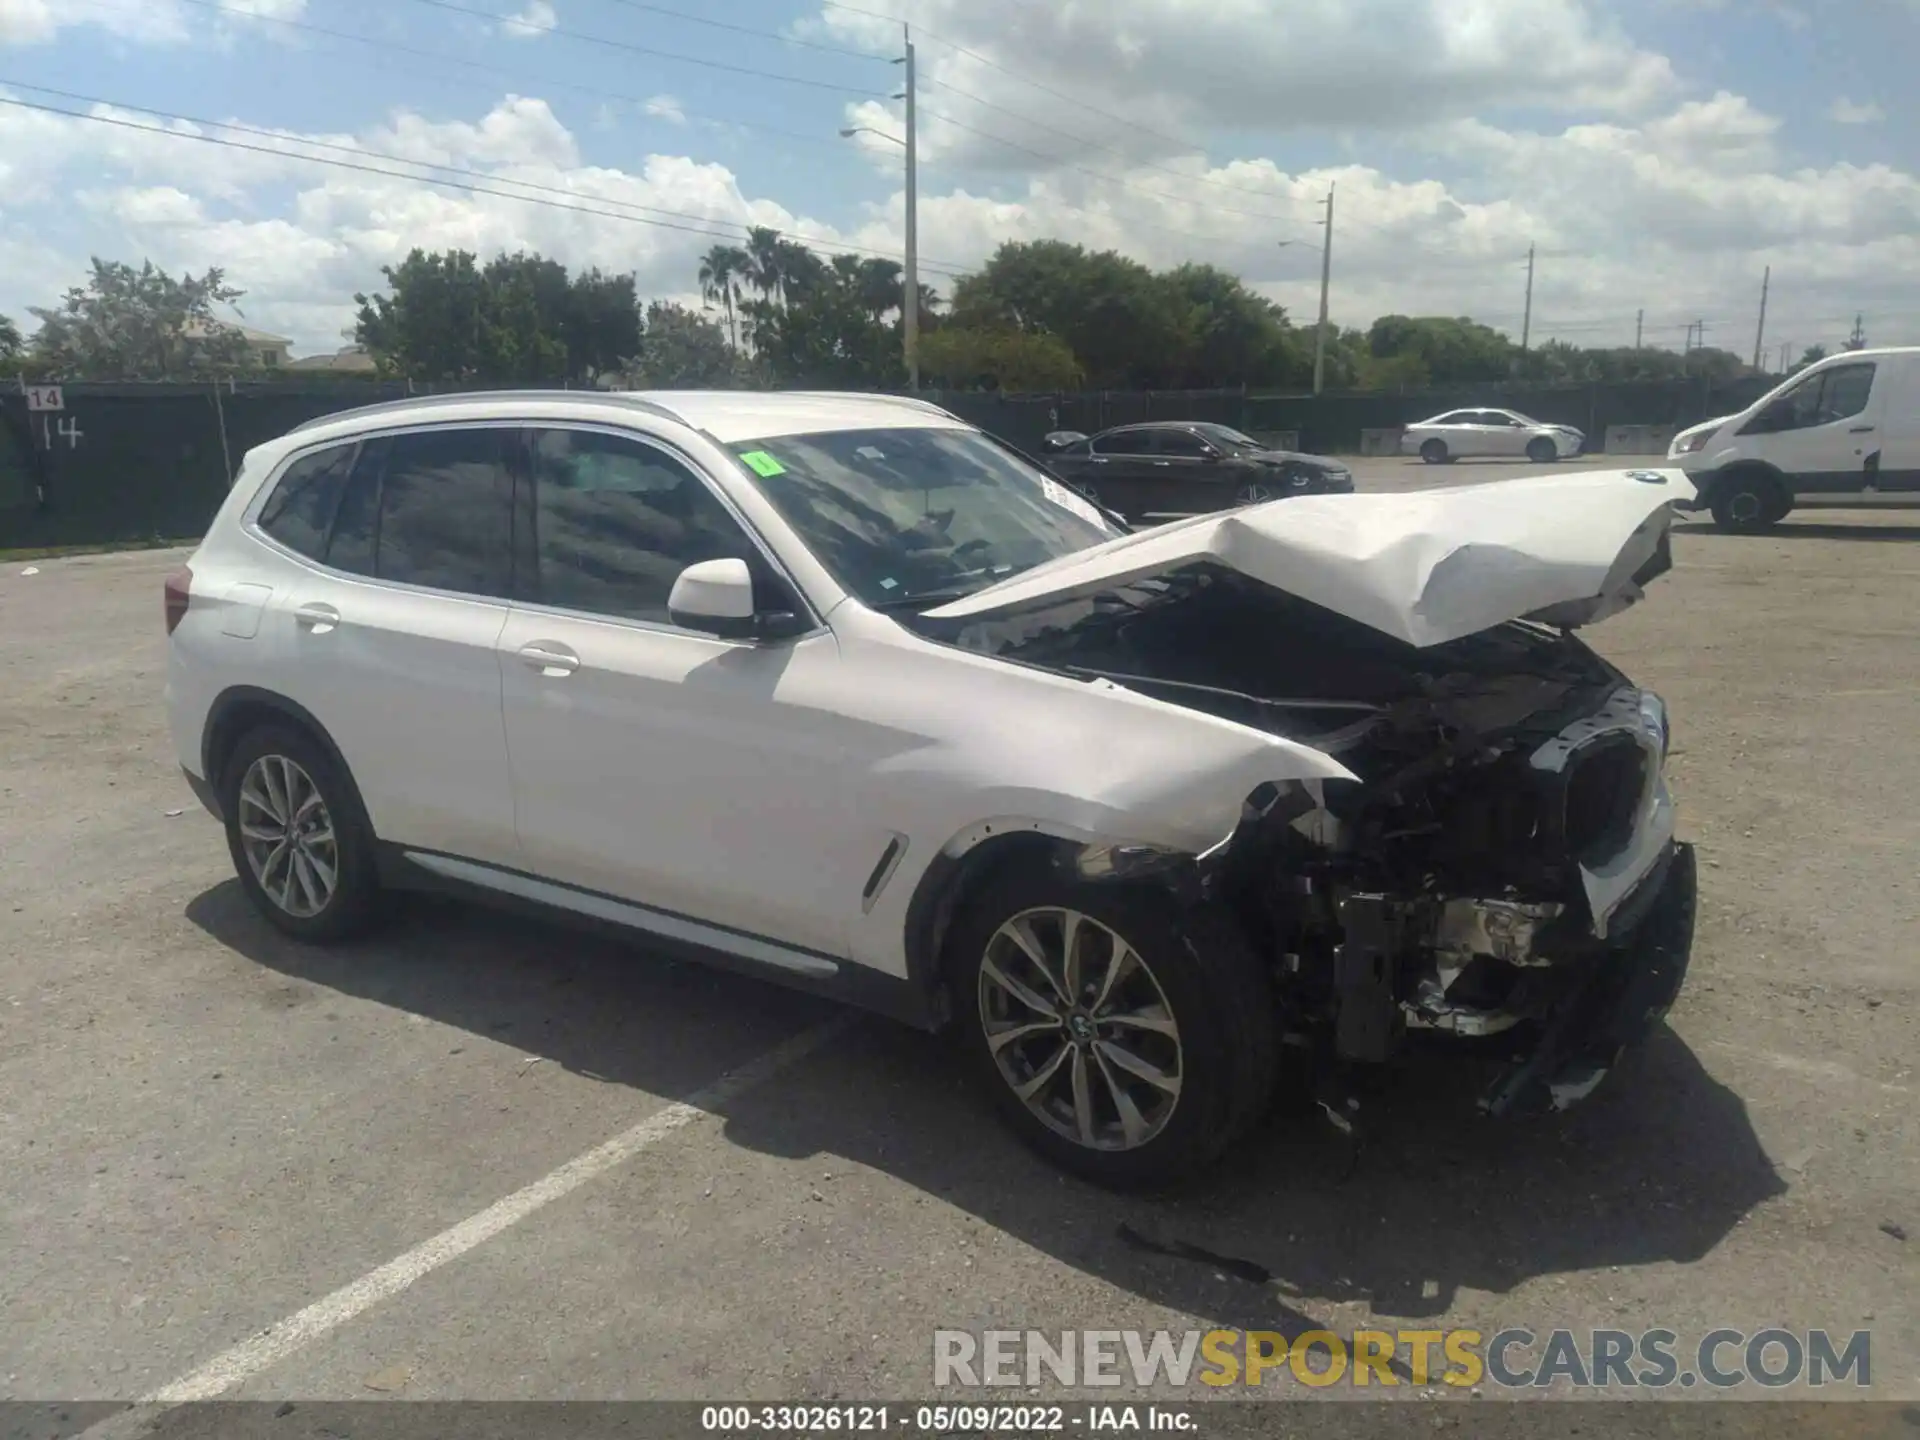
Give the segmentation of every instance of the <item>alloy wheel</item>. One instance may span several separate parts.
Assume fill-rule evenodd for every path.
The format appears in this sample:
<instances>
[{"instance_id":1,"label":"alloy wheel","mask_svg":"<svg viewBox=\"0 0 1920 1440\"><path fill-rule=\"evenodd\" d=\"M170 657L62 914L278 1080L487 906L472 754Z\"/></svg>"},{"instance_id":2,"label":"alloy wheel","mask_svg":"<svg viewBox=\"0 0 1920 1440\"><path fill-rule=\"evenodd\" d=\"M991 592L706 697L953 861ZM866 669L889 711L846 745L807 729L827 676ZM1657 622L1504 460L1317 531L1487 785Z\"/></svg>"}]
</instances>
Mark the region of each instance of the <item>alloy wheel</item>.
<instances>
[{"instance_id":1,"label":"alloy wheel","mask_svg":"<svg viewBox=\"0 0 1920 1440\"><path fill-rule=\"evenodd\" d=\"M339 851L332 817L314 780L298 763L282 755L264 754L252 762L240 784L238 824L242 848L254 878L265 896L288 915L304 919L319 915L333 899L339 880Z\"/></svg>"},{"instance_id":2,"label":"alloy wheel","mask_svg":"<svg viewBox=\"0 0 1920 1440\"><path fill-rule=\"evenodd\" d=\"M1183 1069L1180 1033L1167 999L1146 961L1123 937L1099 921L1070 909L1049 907L1025 910L1003 923L988 942L979 970L978 1001L984 1037L1000 1076L1032 1114L1055 1133L1086 1148L1112 1151L1133 1150L1150 1142L1166 1128L1180 1097Z\"/></svg>"},{"instance_id":3,"label":"alloy wheel","mask_svg":"<svg viewBox=\"0 0 1920 1440\"><path fill-rule=\"evenodd\" d=\"M1249 483L1241 488L1236 497L1237 502L1244 505L1258 503L1274 498L1273 492L1258 483Z\"/></svg>"}]
</instances>

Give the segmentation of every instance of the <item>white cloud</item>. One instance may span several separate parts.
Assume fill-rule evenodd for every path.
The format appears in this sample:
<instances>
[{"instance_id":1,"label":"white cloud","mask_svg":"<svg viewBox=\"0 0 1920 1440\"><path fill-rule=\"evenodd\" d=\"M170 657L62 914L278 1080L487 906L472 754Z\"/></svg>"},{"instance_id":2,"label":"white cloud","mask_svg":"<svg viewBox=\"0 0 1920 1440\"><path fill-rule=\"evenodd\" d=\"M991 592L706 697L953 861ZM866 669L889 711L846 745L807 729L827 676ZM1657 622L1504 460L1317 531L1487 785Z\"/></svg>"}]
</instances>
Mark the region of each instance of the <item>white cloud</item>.
<instances>
[{"instance_id":1,"label":"white cloud","mask_svg":"<svg viewBox=\"0 0 1920 1440\"><path fill-rule=\"evenodd\" d=\"M681 102L675 97L665 94L659 94L649 98L644 105L644 111L648 116L664 119L676 124L685 125L686 117Z\"/></svg>"},{"instance_id":2,"label":"white cloud","mask_svg":"<svg viewBox=\"0 0 1920 1440\"><path fill-rule=\"evenodd\" d=\"M32 44L43 43L52 39L58 26L53 6L46 0L0 0L0 44Z\"/></svg>"},{"instance_id":3,"label":"white cloud","mask_svg":"<svg viewBox=\"0 0 1920 1440\"><path fill-rule=\"evenodd\" d=\"M1406 161L1399 174L1368 164L1288 168L1262 157L1215 164L1170 156L1165 170L1116 158L1094 165L1126 186L1066 168L1036 170L1015 185L923 187L920 227L927 282L950 292L943 264L975 265L1006 239L1058 238L1122 250L1158 267L1202 259L1234 270L1305 318L1317 302L1318 257L1306 244L1281 249L1279 238L1318 239L1312 223L1329 184L1337 184L1332 310L1338 323L1363 325L1386 312L1468 314L1518 331L1528 243L1539 246L1534 336L1626 344L1643 308L1650 340L1678 342L1685 322L1706 318L1709 340L1749 348L1761 268L1774 267L1769 333L1806 344L1843 338L1855 310L1865 310L1874 341L1920 340L1920 177L1889 165L1807 164L1779 153L1779 122L1738 95L1721 93L1648 116L1530 130L1463 118L1402 139L1432 151L1432 168ZM593 165L544 100L509 94L469 120L431 119L403 110L356 134L306 135L259 142L291 153L260 155L158 134L0 107L0 312L18 315L81 279L87 253L197 271L216 263L247 293L248 322L295 337L302 349L336 349L358 291L411 249L539 250L572 265L635 273L643 295L685 294L702 251L756 223L820 243L846 243L899 254L904 226L899 190L840 226L744 191L724 165L659 153L628 169ZM310 164L296 156L343 159L320 144L354 147L483 172L501 190L521 181L562 190L520 192L570 209Z\"/></svg>"},{"instance_id":4,"label":"white cloud","mask_svg":"<svg viewBox=\"0 0 1920 1440\"><path fill-rule=\"evenodd\" d=\"M1284 131L1405 128L1485 112L1490 104L1633 115L1665 101L1678 86L1668 59L1638 47L1586 0L1292 0L1281 6L1262 0L1110 0L1104 5L1036 5L1027 0L918 0L909 16L943 41L918 48L925 106L937 144L949 156L1016 169L1030 168L1034 157L973 132L979 131L1075 160L1118 152L1134 158L1180 155L1196 148L1181 139L1208 130ZM898 27L866 15L828 7L814 27L886 54L898 49ZM1023 84L1010 69L1040 81Z\"/></svg>"},{"instance_id":5,"label":"white cloud","mask_svg":"<svg viewBox=\"0 0 1920 1440\"><path fill-rule=\"evenodd\" d=\"M1834 100L1828 111L1829 118L1840 124L1851 125L1862 125L1877 124L1885 119L1885 112L1878 104L1871 102L1856 102L1845 96L1840 96Z\"/></svg>"},{"instance_id":6,"label":"white cloud","mask_svg":"<svg viewBox=\"0 0 1920 1440\"><path fill-rule=\"evenodd\" d=\"M529 0L520 11L501 20L498 27L500 34L517 39L536 39L550 33L557 23L557 13L551 0Z\"/></svg>"}]
</instances>

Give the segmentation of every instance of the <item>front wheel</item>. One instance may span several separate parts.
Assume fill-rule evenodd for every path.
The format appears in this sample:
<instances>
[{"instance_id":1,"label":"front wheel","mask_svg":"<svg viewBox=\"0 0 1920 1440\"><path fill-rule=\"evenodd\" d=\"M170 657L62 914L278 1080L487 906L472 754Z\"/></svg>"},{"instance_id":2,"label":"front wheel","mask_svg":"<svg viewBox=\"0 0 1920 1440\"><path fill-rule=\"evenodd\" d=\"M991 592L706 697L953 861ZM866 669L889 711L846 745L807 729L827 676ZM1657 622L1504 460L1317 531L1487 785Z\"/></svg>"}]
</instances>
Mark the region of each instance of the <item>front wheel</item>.
<instances>
[{"instance_id":1,"label":"front wheel","mask_svg":"<svg viewBox=\"0 0 1920 1440\"><path fill-rule=\"evenodd\" d=\"M1529 442L1526 452L1528 460L1538 464L1552 463L1558 460L1559 455L1556 443L1547 437L1537 437Z\"/></svg>"},{"instance_id":2,"label":"front wheel","mask_svg":"<svg viewBox=\"0 0 1920 1440\"><path fill-rule=\"evenodd\" d=\"M1272 1091L1277 1045L1273 1000L1260 966L1236 927L1215 911L1185 909L1157 890L1088 882L1057 871L1008 872L981 893L956 923L950 953L973 1066L1003 1117L1025 1142L1060 1166L1096 1183L1119 1188L1160 1187L1192 1174L1218 1156L1263 1111Z\"/></svg>"},{"instance_id":3,"label":"front wheel","mask_svg":"<svg viewBox=\"0 0 1920 1440\"><path fill-rule=\"evenodd\" d=\"M1757 533L1777 523L1792 509L1792 496L1770 475L1758 471L1729 477L1716 487L1710 510L1719 529L1732 533Z\"/></svg>"},{"instance_id":4,"label":"front wheel","mask_svg":"<svg viewBox=\"0 0 1920 1440\"><path fill-rule=\"evenodd\" d=\"M1438 439L1429 439L1421 445L1419 454L1425 463L1434 465L1446 463L1451 457L1446 443Z\"/></svg>"}]
</instances>

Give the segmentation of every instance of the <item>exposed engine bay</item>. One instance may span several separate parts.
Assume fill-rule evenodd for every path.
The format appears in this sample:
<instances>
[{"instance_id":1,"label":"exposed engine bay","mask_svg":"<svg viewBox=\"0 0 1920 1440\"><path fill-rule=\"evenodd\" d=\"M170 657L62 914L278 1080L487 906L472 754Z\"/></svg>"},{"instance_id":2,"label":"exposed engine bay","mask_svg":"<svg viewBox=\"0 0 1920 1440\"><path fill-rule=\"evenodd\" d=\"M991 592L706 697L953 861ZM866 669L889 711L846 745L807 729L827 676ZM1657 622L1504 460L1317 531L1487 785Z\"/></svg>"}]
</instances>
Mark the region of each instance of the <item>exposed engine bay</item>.
<instances>
[{"instance_id":1,"label":"exposed engine bay","mask_svg":"<svg viewBox=\"0 0 1920 1440\"><path fill-rule=\"evenodd\" d=\"M1662 776L1668 737L1664 707L1570 633L1519 620L1423 649L1223 566L1201 563L1089 597L971 622L947 632L957 645L1068 675L1103 680L1309 745L1336 758L1362 781L1264 786L1250 798L1238 830L1198 864L1207 897L1231 908L1271 966L1291 1033L1341 1062L1384 1062L1412 1029L1531 1040L1481 1103L1493 1114L1561 1109L1593 1090L1622 1049L1662 1015L1678 990L1690 944L1693 898L1692 852L1673 842L1671 805Z\"/></svg>"}]
</instances>

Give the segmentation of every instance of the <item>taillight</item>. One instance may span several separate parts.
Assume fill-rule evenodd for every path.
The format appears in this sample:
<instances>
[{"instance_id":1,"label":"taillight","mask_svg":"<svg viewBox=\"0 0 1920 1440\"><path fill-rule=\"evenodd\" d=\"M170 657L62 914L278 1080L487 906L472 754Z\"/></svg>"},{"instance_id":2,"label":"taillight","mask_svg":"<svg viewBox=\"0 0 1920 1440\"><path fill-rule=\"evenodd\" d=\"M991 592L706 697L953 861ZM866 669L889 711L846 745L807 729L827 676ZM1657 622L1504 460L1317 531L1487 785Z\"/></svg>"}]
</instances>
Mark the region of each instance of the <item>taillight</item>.
<instances>
[{"instance_id":1,"label":"taillight","mask_svg":"<svg viewBox=\"0 0 1920 1440\"><path fill-rule=\"evenodd\" d=\"M192 575L191 569L184 566L166 576L163 589L166 632L170 636L187 613L190 604Z\"/></svg>"}]
</instances>

